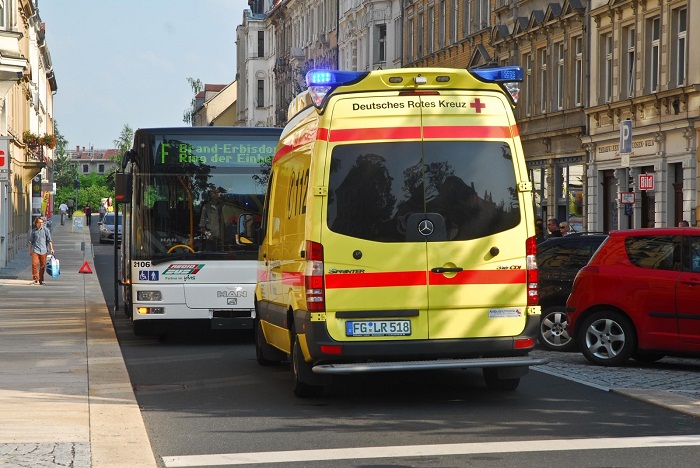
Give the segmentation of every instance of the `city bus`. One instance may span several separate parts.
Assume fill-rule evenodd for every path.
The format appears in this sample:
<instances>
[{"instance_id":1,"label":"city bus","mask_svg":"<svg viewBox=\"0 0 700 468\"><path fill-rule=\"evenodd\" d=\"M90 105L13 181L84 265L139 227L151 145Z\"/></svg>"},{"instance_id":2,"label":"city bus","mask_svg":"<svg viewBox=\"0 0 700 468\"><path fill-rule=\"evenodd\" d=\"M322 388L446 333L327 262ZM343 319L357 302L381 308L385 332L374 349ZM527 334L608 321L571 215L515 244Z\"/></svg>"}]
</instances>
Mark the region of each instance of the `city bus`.
<instances>
[{"instance_id":1,"label":"city bus","mask_svg":"<svg viewBox=\"0 0 700 468\"><path fill-rule=\"evenodd\" d=\"M139 129L135 132L133 147L124 156L122 167L115 180L115 200L122 213L122 242L117 271L126 313L132 320L134 334L139 335L162 335L176 328L190 329L203 325L210 329L253 329L258 246L236 233L239 217L245 213L252 233L260 219L270 168L281 129L257 127L184 127Z\"/></svg>"}]
</instances>

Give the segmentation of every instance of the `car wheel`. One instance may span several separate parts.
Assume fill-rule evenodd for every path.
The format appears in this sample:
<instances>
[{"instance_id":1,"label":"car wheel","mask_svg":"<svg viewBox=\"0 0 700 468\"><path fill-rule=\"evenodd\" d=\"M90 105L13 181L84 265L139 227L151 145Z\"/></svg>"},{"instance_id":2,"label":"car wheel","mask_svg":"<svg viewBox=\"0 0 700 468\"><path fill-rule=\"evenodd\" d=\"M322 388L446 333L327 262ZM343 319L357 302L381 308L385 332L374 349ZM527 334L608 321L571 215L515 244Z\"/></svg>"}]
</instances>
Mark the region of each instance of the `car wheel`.
<instances>
[{"instance_id":1,"label":"car wheel","mask_svg":"<svg viewBox=\"0 0 700 468\"><path fill-rule=\"evenodd\" d=\"M292 390L295 396L302 398L318 397L323 393L324 387L319 385L313 385L303 381L304 376L311 373L311 366L305 362L296 333L292 333L293 338L291 358L292 386Z\"/></svg>"},{"instance_id":2,"label":"car wheel","mask_svg":"<svg viewBox=\"0 0 700 468\"><path fill-rule=\"evenodd\" d=\"M286 356L286 354L271 346L267 342L265 338L260 319L256 318L254 323L255 337L255 343L256 359L259 365L264 366L270 366L279 364Z\"/></svg>"},{"instance_id":3,"label":"car wheel","mask_svg":"<svg viewBox=\"0 0 700 468\"><path fill-rule=\"evenodd\" d=\"M541 345L550 350L557 351L571 351L575 346L575 341L568 331L568 318L563 306L553 306L544 310L541 317L538 339Z\"/></svg>"},{"instance_id":4,"label":"car wheel","mask_svg":"<svg viewBox=\"0 0 700 468\"><path fill-rule=\"evenodd\" d=\"M627 361L636 351L636 337L634 327L628 318L620 312L614 311L599 311L590 315L582 322L578 338L579 346L584 356L593 364L611 367L620 365Z\"/></svg>"},{"instance_id":5,"label":"car wheel","mask_svg":"<svg viewBox=\"0 0 700 468\"><path fill-rule=\"evenodd\" d=\"M520 378L503 378L499 377L497 368L483 368L483 375L488 389L495 391L513 391L519 386Z\"/></svg>"}]
</instances>

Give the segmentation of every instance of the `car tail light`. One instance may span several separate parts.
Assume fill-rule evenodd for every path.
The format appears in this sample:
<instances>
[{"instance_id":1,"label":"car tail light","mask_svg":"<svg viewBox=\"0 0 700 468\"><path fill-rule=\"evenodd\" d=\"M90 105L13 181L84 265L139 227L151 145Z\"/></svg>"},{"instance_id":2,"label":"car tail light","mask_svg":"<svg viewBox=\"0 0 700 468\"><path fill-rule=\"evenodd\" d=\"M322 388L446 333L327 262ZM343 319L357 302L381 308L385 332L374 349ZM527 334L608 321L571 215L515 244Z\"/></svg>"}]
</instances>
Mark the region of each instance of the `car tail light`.
<instances>
[{"instance_id":1,"label":"car tail light","mask_svg":"<svg viewBox=\"0 0 700 468\"><path fill-rule=\"evenodd\" d=\"M307 310L310 312L321 312L325 311L324 259L323 248L322 244L310 241L306 241L306 247L305 254L306 262L304 275Z\"/></svg>"},{"instance_id":2,"label":"car tail light","mask_svg":"<svg viewBox=\"0 0 700 468\"><path fill-rule=\"evenodd\" d=\"M533 306L538 305L538 275L536 255L537 253L537 243L535 237L531 237L526 240L526 266L527 298L527 306Z\"/></svg>"},{"instance_id":3,"label":"car tail light","mask_svg":"<svg viewBox=\"0 0 700 468\"><path fill-rule=\"evenodd\" d=\"M534 348L535 344L535 339L533 338L528 338L524 339L516 339L514 343L514 348L517 349L529 349Z\"/></svg>"}]
</instances>

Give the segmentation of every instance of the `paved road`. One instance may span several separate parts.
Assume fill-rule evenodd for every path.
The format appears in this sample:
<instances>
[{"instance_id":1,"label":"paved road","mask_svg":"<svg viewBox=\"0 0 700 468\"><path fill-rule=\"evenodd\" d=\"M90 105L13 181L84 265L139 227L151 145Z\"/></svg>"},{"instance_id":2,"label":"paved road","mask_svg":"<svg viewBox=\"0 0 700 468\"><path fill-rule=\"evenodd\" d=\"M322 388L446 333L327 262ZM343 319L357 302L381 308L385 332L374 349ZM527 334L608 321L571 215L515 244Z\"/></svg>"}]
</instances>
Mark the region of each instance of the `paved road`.
<instances>
[{"instance_id":1,"label":"paved road","mask_svg":"<svg viewBox=\"0 0 700 468\"><path fill-rule=\"evenodd\" d=\"M668 357L654 363L644 363L632 360L622 367L610 368L591 365L579 352L560 353L541 350L537 350L532 354L536 357L547 357L549 361L548 365L535 367L537 371L564 378L593 387L619 393L651 403L659 405L700 418L700 359Z\"/></svg>"}]
</instances>

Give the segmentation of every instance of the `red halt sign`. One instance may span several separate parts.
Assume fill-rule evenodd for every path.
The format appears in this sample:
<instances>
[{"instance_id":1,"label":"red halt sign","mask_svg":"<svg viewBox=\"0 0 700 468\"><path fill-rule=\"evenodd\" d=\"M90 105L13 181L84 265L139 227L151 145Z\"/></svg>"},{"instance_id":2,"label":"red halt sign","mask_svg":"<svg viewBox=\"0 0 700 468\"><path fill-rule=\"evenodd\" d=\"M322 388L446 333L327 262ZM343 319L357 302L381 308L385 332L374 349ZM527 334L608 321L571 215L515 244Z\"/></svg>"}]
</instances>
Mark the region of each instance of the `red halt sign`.
<instances>
[{"instance_id":1,"label":"red halt sign","mask_svg":"<svg viewBox=\"0 0 700 468\"><path fill-rule=\"evenodd\" d=\"M654 190L654 174L640 174L639 177L639 189L642 190Z\"/></svg>"}]
</instances>

